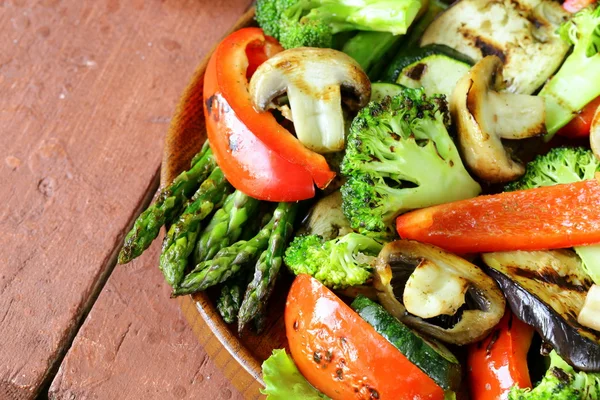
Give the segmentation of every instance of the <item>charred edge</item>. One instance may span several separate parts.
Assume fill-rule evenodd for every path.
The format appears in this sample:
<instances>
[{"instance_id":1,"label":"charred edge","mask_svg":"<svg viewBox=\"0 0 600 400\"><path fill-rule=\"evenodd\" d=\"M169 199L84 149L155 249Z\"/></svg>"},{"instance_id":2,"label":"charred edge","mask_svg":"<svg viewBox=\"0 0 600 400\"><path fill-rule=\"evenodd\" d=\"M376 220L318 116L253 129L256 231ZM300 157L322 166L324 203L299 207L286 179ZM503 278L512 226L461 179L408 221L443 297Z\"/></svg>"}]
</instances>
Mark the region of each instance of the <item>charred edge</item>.
<instances>
[{"instance_id":1,"label":"charred edge","mask_svg":"<svg viewBox=\"0 0 600 400\"><path fill-rule=\"evenodd\" d=\"M205 102L205 107L209 116L212 116L213 106L213 105L217 100L216 95L211 95Z\"/></svg>"},{"instance_id":2,"label":"charred edge","mask_svg":"<svg viewBox=\"0 0 600 400\"><path fill-rule=\"evenodd\" d=\"M587 285L578 285L568 280L567 277L560 276L557 272L550 268L546 268L538 271L532 271L523 269L515 266L515 267L507 267L511 274L533 280L543 280L544 282L558 286L563 289L586 293L590 287Z\"/></svg>"},{"instance_id":3,"label":"charred edge","mask_svg":"<svg viewBox=\"0 0 600 400\"><path fill-rule=\"evenodd\" d=\"M499 329L495 329L493 333L490 340L486 348L486 355L490 355L493 348L496 342L499 338L500 334L500 330Z\"/></svg>"},{"instance_id":4,"label":"charred edge","mask_svg":"<svg viewBox=\"0 0 600 400\"><path fill-rule=\"evenodd\" d=\"M503 64L507 63L506 62L506 54L498 47L491 43L484 40L480 37L475 37L474 42L475 46L479 48L483 56L495 55L495 56L499 57Z\"/></svg>"},{"instance_id":5,"label":"charred edge","mask_svg":"<svg viewBox=\"0 0 600 400\"><path fill-rule=\"evenodd\" d=\"M427 65L423 63L419 63L413 67L408 70L405 74L407 77L413 80L420 80L423 74L426 70L427 69Z\"/></svg>"}]
</instances>

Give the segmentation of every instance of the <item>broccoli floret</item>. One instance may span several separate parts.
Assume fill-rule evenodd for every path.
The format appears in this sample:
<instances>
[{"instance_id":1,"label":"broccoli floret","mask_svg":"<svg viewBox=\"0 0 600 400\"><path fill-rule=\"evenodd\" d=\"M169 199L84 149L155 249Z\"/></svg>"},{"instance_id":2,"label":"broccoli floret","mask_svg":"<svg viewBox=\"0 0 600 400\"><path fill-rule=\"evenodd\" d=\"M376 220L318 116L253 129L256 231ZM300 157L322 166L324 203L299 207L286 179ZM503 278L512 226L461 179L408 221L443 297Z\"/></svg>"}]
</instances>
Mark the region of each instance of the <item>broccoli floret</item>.
<instances>
[{"instance_id":1,"label":"broccoli floret","mask_svg":"<svg viewBox=\"0 0 600 400\"><path fill-rule=\"evenodd\" d=\"M564 40L574 45L573 50L556 74L545 84L540 93L546 100L546 124L548 132L546 139L550 139L559 129L565 125L589 102L600 95L600 6L594 9L589 7L575 14L571 19L560 27L559 32Z\"/></svg>"},{"instance_id":2,"label":"broccoli floret","mask_svg":"<svg viewBox=\"0 0 600 400\"><path fill-rule=\"evenodd\" d=\"M357 233L352 232L343 236L325 242L322 237L315 235L298 236L294 239L286 250L284 260L286 264L294 274L309 274L327 286L334 289L341 289L351 286L363 285L371 276L371 270L370 263L382 249L382 244L371 238Z\"/></svg>"},{"instance_id":3,"label":"broccoli floret","mask_svg":"<svg viewBox=\"0 0 600 400\"><path fill-rule=\"evenodd\" d=\"M594 373L577 372L568 364L553 350L550 354L550 366L543 379L532 389L522 389L517 387L513 387L509 395L509 400L569 400L578 399L593 400L600 399L600 374Z\"/></svg>"},{"instance_id":4,"label":"broccoli floret","mask_svg":"<svg viewBox=\"0 0 600 400\"><path fill-rule=\"evenodd\" d=\"M546 155L541 155L527 165L525 175L518 180L509 184L505 187L505 191L511 191L528 189L576 182L588 179L593 179L596 171L600 171L600 163L591 151L584 148L560 147L550 150Z\"/></svg>"},{"instance_id":5,"label":"broccoli floret","mask_svg":"<svg viewBox=\"0 0 600 400\"><path fill-rule=\"evenodd\" d=\"M257 0L256 17L259 24L267 34L276 37L285 48L302 47L333 47L333 35L342 32L357 30L387 32L397 35L406 33L410 25L416 17L421 7L421 0L404 0L396 1L366 0L359 2L352 0Z\"/></svg>"},{"instance_id":6,"label":"broccoli floret","mask_svg":"<svg viewBox=\"0 0 600 400\"><path fill-rule=\"evenodd\" d=\"M444 96L427 97L422 89L405 88L401 94L393 98L386 97L382 102L372 102L357 115L352 124L341 169L347 180L341 189L343 200L342 206L345 214L354 229L373 231L385 231L390 229L395 217L404 212L415 209L473 197L480 193L482 187L467 173L455 144L445 128L450 119Z\"/></svg>"},{"instance_id":7,"label":"broccoli floret","mask_svg":"<svg viewBox=\"0 0 600 400\"><path fill-rule=\"evenodd\" d=\"M600 171L600 161L596 158L591 150L583 148L561 147L553 149L545 155L541 155L527 165L525 175L518 180L507 185L504 191L511 191L529 189L560 184L566 184L594 178L596 172ZM600 245L574 247L574 249L582 260L584 268L596 284L600 284Z\"/></svg>"}]
</instances>

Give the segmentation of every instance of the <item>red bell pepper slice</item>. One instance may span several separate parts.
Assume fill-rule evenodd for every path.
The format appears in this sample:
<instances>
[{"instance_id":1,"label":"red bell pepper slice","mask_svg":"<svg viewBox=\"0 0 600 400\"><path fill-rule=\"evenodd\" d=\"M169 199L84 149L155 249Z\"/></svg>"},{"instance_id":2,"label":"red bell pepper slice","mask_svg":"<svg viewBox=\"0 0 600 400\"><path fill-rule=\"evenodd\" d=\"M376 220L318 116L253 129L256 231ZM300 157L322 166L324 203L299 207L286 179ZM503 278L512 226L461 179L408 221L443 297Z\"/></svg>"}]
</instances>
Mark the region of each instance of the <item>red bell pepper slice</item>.
<instances>
[{"instance_id":1,"label":"red bell pepper slice","mask_svg":"<svg viewBox=\"0 0 600 400\"><path fill-rule=\"evenodd\" d=\"M512 387L516 385L521 388L531 388L532 385L527 364L527 354L533 338L534 328L517 319L508 308L502 319L487 338L469 346L467 362L471 398L479 400L506 400Z\"/></svg>"},{"instance_id":2,"label":"red bell pepper slice","mask_svg":"<svg viewBox=\"0 0 600 400\"><path fill-rule=\"evenodd\" d=\"M566 125L557 132L557 135L574 139L588 137L590 133L590 130L595 113L600 106L600 96L586 105L580 113L576 116Z\"/></svg>"},{"instance_id":3,"label":"red bell pepper slice","mask_svg":"<svg viewBox=\"0 0 600 400\"><path fill-rule=\"evenodd\" d=\"M239 118L219 91L216 79L216 59L214 55L210 60L205 73L204 98L204 111L208 137L215 157L225 176L232 185L248 195L261 200L276 201L294 201L313 197L315 193L313 181L309 172L301 166L286 161L257 138ZM264 61L266 57L255 54L248 58L254 61L254 67L251 63L248 67L256 69L256 64Z\"/></svg>"},{"instance_id":4,"label":"red bell pepper slice","mask_svg":"<svg viewBox=\"0 0 600 400\"><path fill-rule=\"evenodd\" d=\"M563 248L600 243L600 184L596 178L579 182L485 196L436 206L418 210L399 216L396 222L400 237L433 244L452 252L461 253L471 253L522 250L539 250Z\"/></svg>"},{"instance_id":5,"label":"red bell pepper slice","mask_svg":"<svg viewBox=\"0 0 600 400\"><path fill-rule=\"evenodd\" d=\"M209 75L205 78L209 84L205 88L205 98L209 98L217 92L221 94L238 118L257 139L285 161L303 168L308 171L316 185L320 188L326 187L336 175L330 169L324 157L308 149L294 136L280 124L270 112L258 112L253 106L248 89L248 81L247 77L249 64L247 53L248 46L256 46L262 44L267 48L274 46L260 28L244 28L233 33L222 41L213 54L215 67ZM290 176L289 171L279 171L283 175Z\"/></svg>"}]
</instances>

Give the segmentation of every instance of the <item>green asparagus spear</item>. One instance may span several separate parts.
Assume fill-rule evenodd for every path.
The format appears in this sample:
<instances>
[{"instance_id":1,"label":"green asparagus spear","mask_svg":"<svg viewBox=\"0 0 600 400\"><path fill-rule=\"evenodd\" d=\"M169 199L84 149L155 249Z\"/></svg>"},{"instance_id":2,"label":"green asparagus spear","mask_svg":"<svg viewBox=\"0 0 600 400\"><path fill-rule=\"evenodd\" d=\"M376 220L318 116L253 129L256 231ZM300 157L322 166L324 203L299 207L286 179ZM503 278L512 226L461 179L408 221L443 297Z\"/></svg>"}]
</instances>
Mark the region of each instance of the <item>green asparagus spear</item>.
<instances>
[{"instance_id":1,"label":"green asparagus spear","mask_svg":"<svg viewBox=\"0 0 600 400\"><path fill-rule=\"evenodd\" d=\"M231 187L225 178L221 169L217 167L201 185L193 197L193 201L188 205L176 223L171 226L165 238L159 265L167 281L171 286L175 286L181 282L187 265L188 259L194 248L199 231L201 222L216 208L221 206Z\"/></svg>"},{"instance_id":2,"label":"green asparagus spear","mask_svg":"<svg viewBox=\"0 0 600 400\"><path fill-rule=\"evenodd\" d=\"M283 262L283 256L287 242L293 230L293 224L297 209L297 203L280 203L274 213L275 225L269 240L268 248L264 250L255 266L255 272L252 280L248 286L238 316L238 331L241 333L246 324L258 315L262 306L266 303L273 290L280 268Z\"/></svg>"},{"instance_id":3,"label":"green asparagus spear","mask_svg":"<svg viewBox=\"0 0 600 400\"><path fill-rule=\"evenodd\" d=\"M143 253L157 236L162 226L173 221L177 216L184 204L216 166L216 162L207 141L201 150L194 158L190 170L183 172L174 179L172 183L160 192L155 203L142 212L136 220L132 229L125 238L123 247L119 255L119 264L126 264Z\"/></svg>"},{"instance_id":4,"label":"green asparagus spear","mask_svg":"<svg viewBox=\"0 0 600 400\"><path fill-rule=\"evenodd\" d=\"M243 228L249 218L254 215L259 205L260 201L250 197L238 190L226 198L223 207L216 212L209 223L204 229L199 238L194 251L194 263L196 264L213 258L216 253L222 248L236 242L240 236Z\"/></svg>"},{"instance_id":5,"label":"green asparagus spear","mask_svg":"<svg viewBox=\"0 0 600 400\"><path fill-rule=\"evenodd\" d=\"M220 296L217 302L217 309L225 322L227 323L231 323L235 322L243 296L244 289L247 282L247 277L245 273L243 275L232 278L225 282L222 287Z\"/></svg>"},{"instance_id":6,"label":"green asparagus spear","mask_svg":"<svg viewBox=\"0 0 600 400\"><path fill-rule=\"evenodd\" d=\"M264 307L260 307L256 315L253 320L254 330L256 334L261 334L264 330L266 326L268 316L266 307L262 306Z\"/></svg>"},{"instance_id":7,"label":"green asparagus spear","mask_svg":"<svg viewBox=\"0 0 600 400\"><path fill-rule=\"evenodd\" d=\"M259 254L268 247L268 243L275 224L276 215L275 212L271 219L253 238L248 241L242 240L220 250L213 259L199 263L191 272L186 275L181 284L176 287L173 292L173 296L195 293L225 281L230 277L238 272L244 265L255 261Z\"/></svg>"}]
</instances>

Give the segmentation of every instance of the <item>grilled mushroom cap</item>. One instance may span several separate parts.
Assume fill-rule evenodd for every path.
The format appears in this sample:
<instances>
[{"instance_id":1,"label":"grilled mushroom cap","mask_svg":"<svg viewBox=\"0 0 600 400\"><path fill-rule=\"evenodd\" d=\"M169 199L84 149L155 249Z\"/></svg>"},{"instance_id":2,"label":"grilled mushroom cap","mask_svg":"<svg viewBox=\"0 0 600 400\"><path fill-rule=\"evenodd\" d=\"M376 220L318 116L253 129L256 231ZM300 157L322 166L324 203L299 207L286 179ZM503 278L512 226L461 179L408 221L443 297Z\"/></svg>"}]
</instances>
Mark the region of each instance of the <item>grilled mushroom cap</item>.
<instances>
[{"instance_id":1,"label":"grilled mushroom cap","mask_svg":"<svg viewBox=\"0 0 600 400\"><path fill-rule=\"evenodd\" d=\"M545 105L542 97L498 92L502 84L502 62L497 56L488 56L479 61L458 83L451 97L450 106L452 116L457 126L460 148L466 163L478 177L486 181L495 183L512 181L524 174L525 170L523 165L513 160L503 146L501 139L523 139L542 135L546 133L545 122Z\"/></svg>"},{"instance_id":2,"label":"grilled mushroom cap","mask_svg":"<svg viewBox=\"0 0 600 400\"><path fill-rule=\"evenodd\" d=\"M294 48L277 54L259 66L250 81L250 94L256 108L261 111L267 110L275 98L287 92L291 109L291 113L297 137L304 145L315 152L324 153L343 150L345 133L342 102L352 111L356 111L366 105L370 98L371 88L369 79L358 63L348 55L336 50L316 48Z\"/></svg>"},{"instance_id":3,"label":"grilled mushroom cap","mask_svg":"<svg viewBox=\"0 0 600 400\"><path fill-rule=\"evenodd\" d=\"M392 314L406 324L441 341L462 345L475 342L486 336L500 320L505 311L505 300L496 283L478 267L459 257L435 246L408 240L399 240L385 245L375 263L374 284L381 304ZM425 291L429 301L421 304L422 310L418 310L418 302L422 300L419 289ZM418 272L420 268L430 271L435 270L434 274ZM436 318L440 324L452 326L440 326L427 318ZM412 287L408 287L412 280Z\"/></svg>"}]
</instances>

